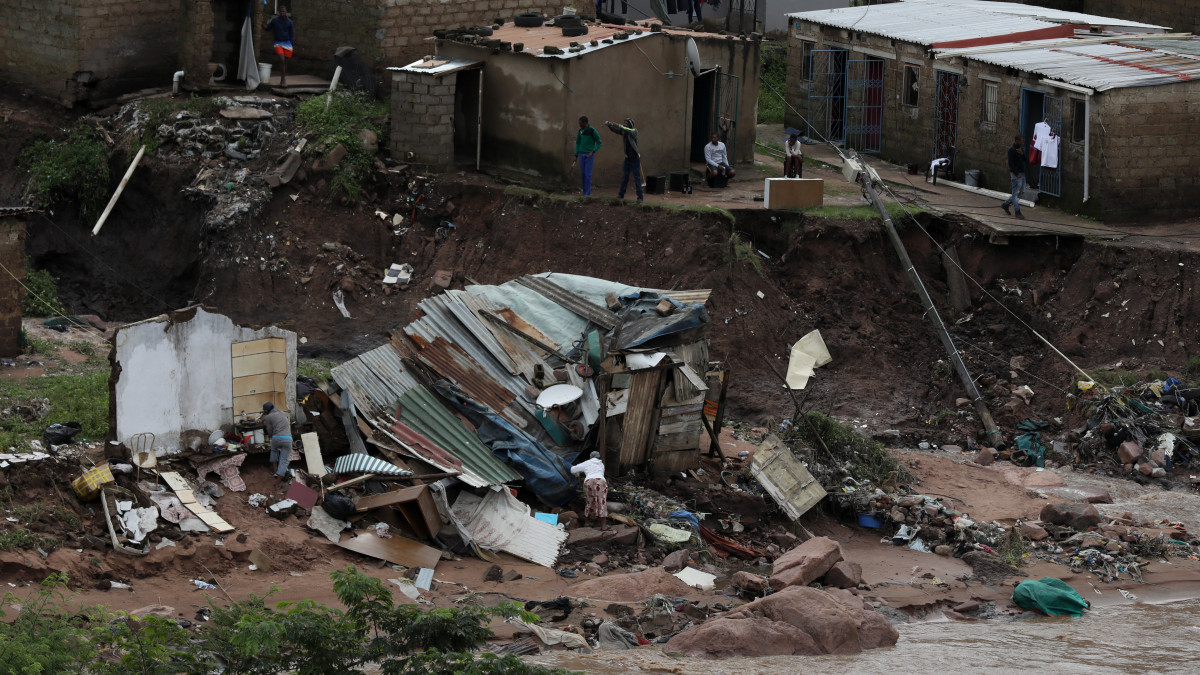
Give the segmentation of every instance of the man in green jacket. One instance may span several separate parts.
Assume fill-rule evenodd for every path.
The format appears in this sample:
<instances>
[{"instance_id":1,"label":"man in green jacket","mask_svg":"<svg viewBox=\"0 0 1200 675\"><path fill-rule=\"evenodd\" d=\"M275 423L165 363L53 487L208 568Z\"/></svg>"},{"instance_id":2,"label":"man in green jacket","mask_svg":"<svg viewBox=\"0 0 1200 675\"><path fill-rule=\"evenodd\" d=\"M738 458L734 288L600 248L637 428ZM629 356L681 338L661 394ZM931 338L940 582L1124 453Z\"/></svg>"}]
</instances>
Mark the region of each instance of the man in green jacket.
<instances>
[{"instance_id":1,"label":"man in green jacket","mask_svg":"<svg viewBox=\"0 0 1200 675\"><path fill-rule=\"evenodd\" d=\"M574 154L576 158L571 166L579 165L582 185L582 195L591 195L591 179L595 153L600 149L602 143L598 131L590 125L587 116L580 116L579 121L579 130L577 134Z\"/></svg>"}]
</instances>

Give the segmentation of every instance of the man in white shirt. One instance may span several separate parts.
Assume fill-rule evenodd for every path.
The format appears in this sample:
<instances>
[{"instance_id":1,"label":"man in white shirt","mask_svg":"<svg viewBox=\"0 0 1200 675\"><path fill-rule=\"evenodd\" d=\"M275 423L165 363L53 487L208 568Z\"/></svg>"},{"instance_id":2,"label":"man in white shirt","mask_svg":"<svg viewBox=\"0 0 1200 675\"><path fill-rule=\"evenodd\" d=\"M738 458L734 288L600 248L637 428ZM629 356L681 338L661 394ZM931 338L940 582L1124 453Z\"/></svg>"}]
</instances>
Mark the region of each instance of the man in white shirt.
<instances>
[{"instance_id":1,"label":"man in white shirt","mask_svg":"<svg viewBox=\"0 0 1200 675\"><path fill-rule=\"evenodd\" d=\"M785 166L784 168L785 176L789 178L802 178L803 162L802 143L800 142L798 133L793 133L785 143Z\"/></svg>"},{"instance_id":2,"label":"man in white shirt","mask_svg":"<svg viewBox=\"0 0 1200 675\"><path fill-rule=\"evenodd\" d=\"M593 451L589 459L571 467L571 474L584 474L583 489L585 501L585 510L582 516L582 520L585 525L590 518L595 518L602 529L607 529L607 483L605 477L605 468L599 452Z\"/></svg>"},{"instance_id":3,"label":"man in white shirt","mask_svg":"<svg viewBox=\"0 0 1200 675\"><path fill-rule=\"evenodd\" d=\"M704 147L705 160L708 167L711 172L719 176L724 176L728 179L733 179L735 172L730 165L725 144L720 141L717 134L713 133L710 138L711 142Z\"/></svg>"}]
</instances>

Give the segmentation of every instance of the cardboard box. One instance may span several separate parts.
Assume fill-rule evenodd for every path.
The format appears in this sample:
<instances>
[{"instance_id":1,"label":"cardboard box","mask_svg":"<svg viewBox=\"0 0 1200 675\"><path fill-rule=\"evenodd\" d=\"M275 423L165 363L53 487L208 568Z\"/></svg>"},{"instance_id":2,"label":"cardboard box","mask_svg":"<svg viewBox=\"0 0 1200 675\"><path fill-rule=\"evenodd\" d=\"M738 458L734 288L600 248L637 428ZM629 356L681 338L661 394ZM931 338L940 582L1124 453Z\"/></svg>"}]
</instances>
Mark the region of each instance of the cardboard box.
<instances>
[{"instance_id":1,"label":"cardboard box","mask_svg":"<svg viewBox=\"0 0 1200 675\"><path fill-rule=\"evenodd\" d=\"M815 178L766 178L764 189L764 208L771 209L818 207L823 205L823 179Z\"/></svg>"}]
</instances>

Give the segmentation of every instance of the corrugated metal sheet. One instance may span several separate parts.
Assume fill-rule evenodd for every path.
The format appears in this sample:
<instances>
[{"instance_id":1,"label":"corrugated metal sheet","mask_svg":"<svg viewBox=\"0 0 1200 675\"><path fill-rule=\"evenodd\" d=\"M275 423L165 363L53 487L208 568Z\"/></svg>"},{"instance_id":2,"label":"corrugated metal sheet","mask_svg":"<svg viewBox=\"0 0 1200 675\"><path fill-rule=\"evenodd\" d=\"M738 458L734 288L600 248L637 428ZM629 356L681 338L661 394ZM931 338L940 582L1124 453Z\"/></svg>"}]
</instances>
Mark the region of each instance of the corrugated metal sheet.
<instances>
[{"instance_id":1,"label":"corrugated metal sheet","mask_svg":"<svg viewBox=\"0 0 1200 675\"><path fill-rule=\"evenodd\" d=\"M989 12L965 7L934 5L918 2L901 2L891 4L844 8L795 13L787 15L797 20L877 35L922 45L931 45L936 43L999 36L1022 32L1054 28L1057 24L1028 17Z\"/></svg>"},{"instance_id":2,"label":"corrugated metal sheet","mask_svg":"<svg viewBox=\"0 0 1200 675\"><path fill-rule=\"evenodd\" d=\"M468 396L493 411L501 412L515 399L514 394L488 377L483 368L463 350L456 345L439 336L427 342L420 336L411 336L418 349L418 358L424 363L442 376L457 384Z\"/></svg>"},{"instance_id":3,"label":"corrugated metal sheet","mask_svg":"<svg viewBox=\"0 0 1200 675\"><path fill-rule=\"evenodd\" d=\"M605 307L599 306L543 277L528 275L515 280L520 284L535 291L563 307L609 331L616 326L618 321L616 315Z\"/></svg>"},{"instance_id":4,"label":"corrugated metal sheet","mask_svg":"<svg viewBox=\"0 0 1200 675\"><path fill-rule=\"evenodd\" d=\"M350 391L356 406L363 416L379 427L378 421L394 411L395 404L403 394L419 383L405 370L400 356L391 344L385 344L333 368L330 373L338 385Z\"/></svg>"},{"instance_id":5,"label":"corrugated metal sheet","mask_svg":"<svg viewBox=\"0 0 1200 675\"><path fill-rule=\"evenodd\" d=\"M1167 52L1120 44L1088 44L1077 46L1038 47L1036 42L1031 42L1029 49L976 54L969 50L955 50L963 58L1038 74L1046 78L1101 91L1119 88L1160 85L1189 81L1200 77L1200 60Z\"/></svg>"},{"instance_id":6,"label":"corrugated metal sheet","mask_svg":"<svg viewBox=\"0 0 1200 675\"><path fill-rule=\"evenodd\" d=\"M488 321L481 322L489 331L494 339L516 365L517 373L523 376L531 383L534 379L536 366L540 364L546 371L550 371L550 366L540 355L538 350L525 340L499 327L494 326ZM497 309L486 297L463 292L458 300L478 316L477 312L483 310L498 316Z\"/></svg>"},{"instance_id":7,"label":"corrugated metal sheet","mask_svg":"<svg viewBox=\"0 0 1200 675\"><path fill-rule=\"evenodd\" d=\"M521 480L521 475L493 455L489 448L485 445L425 387L418 385L401 396L399 420L414 430L429 438L441 448L455 455L463 464L464 473L459 478L470 485L476 486L505 483Z\"/></svg>"},{"instance_id":8,"label":"corrugated metal sheet","mask_svg":"<svg viewBox=\"0 0 1200 675\"><path fill-rule=\"evenodd\" d=\"M402 67L388 67L390 71L412 72L439 77L467 69L482 67L483 61L464 59L435 59L429 61L421 59Z\"/></svg>"},{"instance_id":9,"label":"corrugated metal sheet","mask_svg":"<svg viewBox=\"0 0 1200 675\"><path fill-rule=\"evenodd\" d=\"M1118 28L1131 32L1163 32L1167 27L1110 17L1055 9L1028 4L987 0L902 0L911 4L923 3L934 4L942 8L967 8L985 11L991 13L1029 17L1055 23L1072 24Z\"/></svg>"},{"instance_id":10,"label":"corrugated metal sheet","mask_svg":"<svg viewBox=\"0 0 1200 675\"><path fill-rule=\"evenodd\" d=\"M480 343L496 359L499 364L511 374L518 374L519 370L514 360L509 353L496 339L490 329L479 316L469 303L474 296L461 291L447 291L441 298L445 308L451 312L458 320Z\"/></svg>"},{"instance_id":11,"label":"corrugated metal sheet","mask_svg":"<svg viewBox=\"0 0 1200 675\"><path fill-rule=\"evenodd\" d=\"M39 211L36 208L27 206L0 206L0 217L21 215L33 213Z\"/></svg>"},{"instance_id":12,"label":"corrugated metal sheet","mask_svg":"<svg viewBox=\"0 0 1200 675\"><path fill-rule=\"evenodd\" d=\"M499 550L548 567L553 566L568 535L566 531L533 517L528 506L520 502L508 490L488 490L482 499L471 493L463 492L451 508L452 513L470 533L478 547L490 550Z\"/></svg>"},{"instance_id":13,"label":"corrugated metal sheet","mask_svg":"<svg viewBox=\"0 0 1200 675\"><path fill-rule=\"evenodd\" d=\"M1155 39L1137 40L1136 45L1146 48L1153 49L1164 52L1200 58L1200 39L1192 38L1190 39Z\"/></svg>"}]
</instances>

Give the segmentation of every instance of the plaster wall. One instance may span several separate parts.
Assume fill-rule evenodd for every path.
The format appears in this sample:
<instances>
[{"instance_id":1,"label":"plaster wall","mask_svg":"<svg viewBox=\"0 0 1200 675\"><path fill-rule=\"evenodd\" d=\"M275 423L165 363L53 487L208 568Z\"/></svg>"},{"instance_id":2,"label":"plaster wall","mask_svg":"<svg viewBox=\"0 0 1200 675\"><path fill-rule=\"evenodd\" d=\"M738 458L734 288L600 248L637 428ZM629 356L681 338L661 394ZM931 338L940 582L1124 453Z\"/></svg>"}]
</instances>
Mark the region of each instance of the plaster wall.
<instances>
[{"instance_id":1,"label":"plaster wall","mask_svg":"<svg viewBox=\"0 0 1200 675\"><path fill-rule=\"evenodd\" d=\"M175 313L176 321L164 316L120 328L114 338L116 377L110 393L117 441L127 442L133 434L148 432L156 435L155 448L160 455L179 451L181 432L188 430L210 431L232 423L233 383L230 344L270 337L281 337L286 339L288 368L286 391L289 416L294 416L295 402L297 336L295 332L272 326L257 328L236 325L226 316L196 308Z\"/></svg>"}]
</instances>

